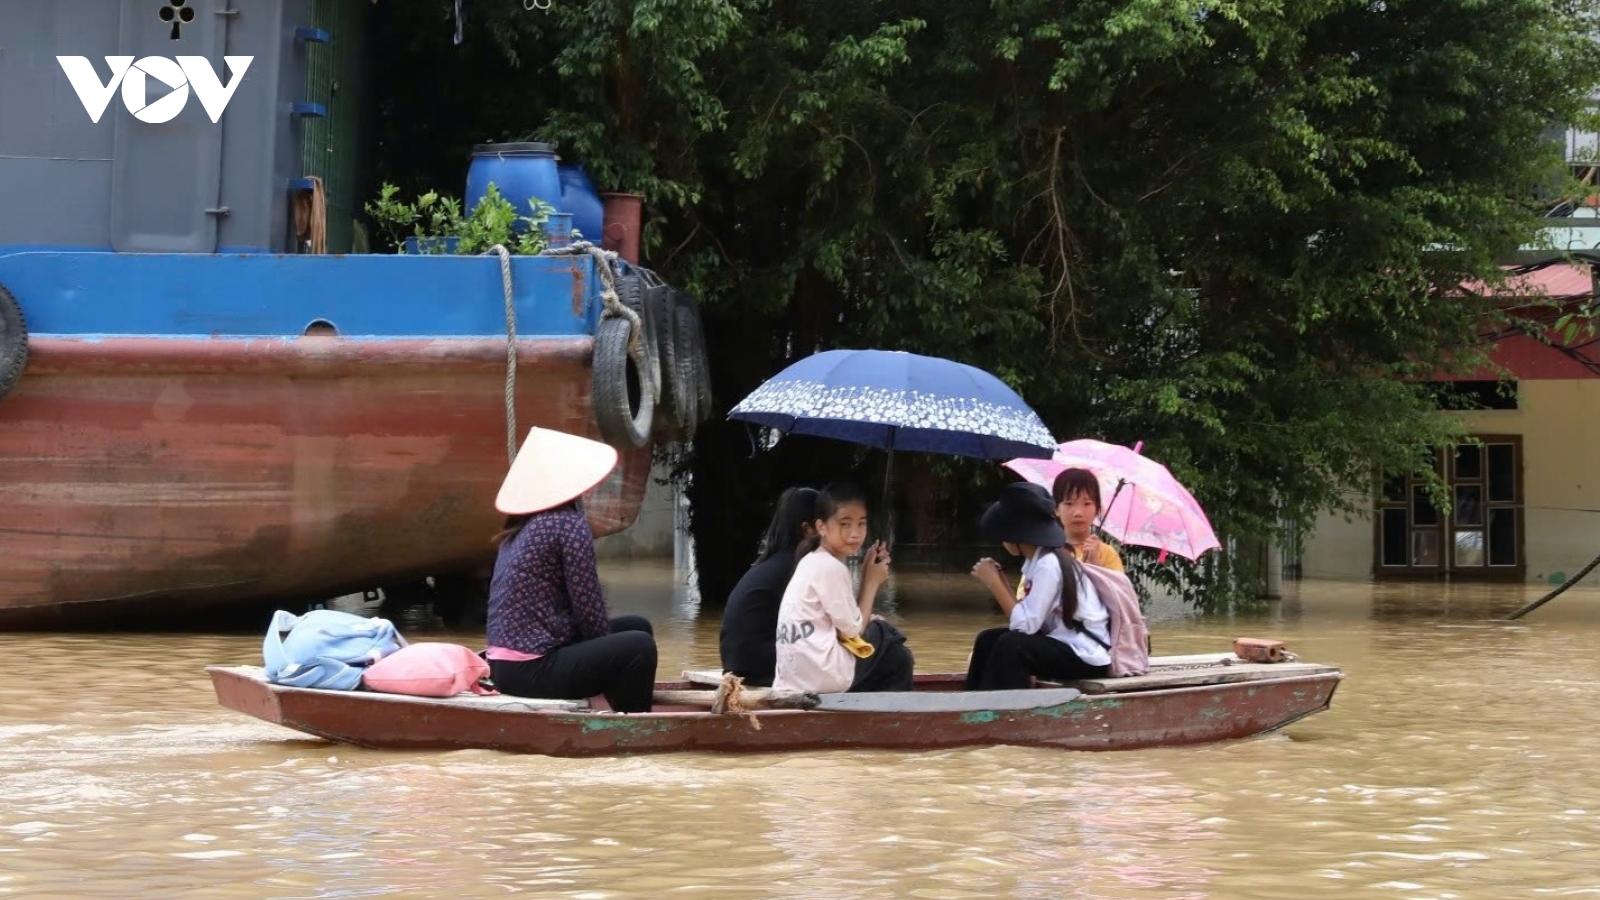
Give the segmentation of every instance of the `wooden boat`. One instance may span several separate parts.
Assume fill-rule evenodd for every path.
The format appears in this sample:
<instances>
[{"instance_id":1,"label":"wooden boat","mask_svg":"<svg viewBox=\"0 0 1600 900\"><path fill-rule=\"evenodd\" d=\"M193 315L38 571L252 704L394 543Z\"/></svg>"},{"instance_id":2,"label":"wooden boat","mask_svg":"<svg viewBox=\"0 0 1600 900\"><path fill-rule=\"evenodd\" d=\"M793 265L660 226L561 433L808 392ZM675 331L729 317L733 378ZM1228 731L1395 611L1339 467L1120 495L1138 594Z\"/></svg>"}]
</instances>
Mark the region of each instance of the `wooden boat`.
<instances>
[{"instance_id":1,"label":"wooden boat","mask_svg":"<svg viewBox=\"0 0 1600 900\"><path fill-rule=\"evenodd\" d=\"M717 672L687 672L683 681L658 683L653 712L623 715L603 708L603 703L469 695L435 699L366 692L298 689L269 684L258 666L208 667L218 701L224 707L313 736L373 749L416 750L480 749L574 757L691 751L744 752L850 749L922 750L953 747L1012 745L1078 750L1124 750L1208 743L1265 734L1327 709L1343 674L1336 667L1298 662L1250 663L1230 654L1154 658L1151 674L1139 677L1095 679L1018 691L974 692L961 691L962 675L920 674L912 692L885 694L782 695L753 690L745 692L748 711L713 711L719 699L705 682L719 679Z\"/></svg>"},{"instance_id":2,"label":"wooden boat","mask_svg":"<svg viewBox=\"0 0 1600 900\"><path fill-rule=\"evenodd\" d=\"M507 467L507 304L496 258L436 256L0 252L0 281L28 316L27 366L0 406L0 629L100 624L324 598L393 581L469 572L493 562L491 538L501 524L492 500ZM591 396L593 336L600 313L599 278L589 257L516 257L511 266L517 324L515 414L519 442L533 424L599 438ZM625 452L616 473L587 498L591 525L597 536L619 532L634 522L649 478L651 444Z\"/></svg>"}]
</instances>

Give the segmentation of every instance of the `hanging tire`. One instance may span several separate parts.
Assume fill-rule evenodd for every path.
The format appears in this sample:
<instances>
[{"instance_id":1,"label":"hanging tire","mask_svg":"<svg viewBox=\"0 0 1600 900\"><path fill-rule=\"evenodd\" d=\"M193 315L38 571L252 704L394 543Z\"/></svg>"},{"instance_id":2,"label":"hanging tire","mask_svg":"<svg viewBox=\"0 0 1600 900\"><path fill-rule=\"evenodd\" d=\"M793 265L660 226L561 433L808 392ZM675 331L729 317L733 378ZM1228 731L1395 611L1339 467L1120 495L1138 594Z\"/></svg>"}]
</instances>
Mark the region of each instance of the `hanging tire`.
<instances>
[{"instance_id":1,"label":"hanging tire","mask_svg":"<svg viewBox=\"0 0 1600 900\"><path fill-rule=\"evenodd\" d=\"M694 356L697 422L703 422L709 419L713 411L713 400L710 368L708 357L708 343L705 336L702 317L695 302L690 301L687 306L692 321L691 328L694 340L695 351Z\"/></svg>"},{"instance_id":2,"label":"hanging tire","mask_svg":"<svg viewBox=\"0 0 1600 900\"><path fill-rule=\"evenodd\" d=\"M693 439L697 424L704 419L698 404L699 394L697 383L699 378L698 356L701 350L698 320L691 296L684 291L674 291L674 363L670 377L676 422L680 439L686 441Z\"/></svg>"},{"instance_id":3,"label":"hanging tire","mask_svg":"<svg viewBox=\"0 0 1600 900\"><path fill-rule=\"evenodd\" d=\"M646 358L646 367L649 373L652 404L659 405L661 400L661 367L657 335L658 321L651 316L647 300L648 287L643 276L635 272L617 278L617 292L622 303L639 315L644 331L641 341Z\"/></svg>"},{"instance_id":4,"label":"hanging tire","mask_svg":"<svg viewBox=\"0 0 1600 900\"><path fill-rule=\"evenodd\" d=\"M676 318L677 290L665 285L647 288L646 304L656 325L658 357L661 367L660 401L656 413L655 425L658 436L668 440L680 440L685 425L681 411L681 400L677 386L678 356Z\"/></svg>"},{"instance_id":5,"label":"hanging tire","mask_svg":"<svg viewBox=\"0 0 1600 900\"><path fill-rule=\"evenodd\" d=\"M0 398L4 397L16 384L20 378L26 365L28 353L28 336L25 319L20 305L4 286L0 286Z\"/></svg>"},{"instance_id":6,"label":"hanging tire","mask_svg":"<svg viewBox=\"0 0 1600 900\"><path fill-rule=\"evenodd\" d=\"M598 427L605 442L624 450L636 449L645 445L650 438L654 406L648 372L628 352L632 326L625 317L603 317L600 322L594 338L592 378L592 402Z\"/></svg>"}]
</instances>

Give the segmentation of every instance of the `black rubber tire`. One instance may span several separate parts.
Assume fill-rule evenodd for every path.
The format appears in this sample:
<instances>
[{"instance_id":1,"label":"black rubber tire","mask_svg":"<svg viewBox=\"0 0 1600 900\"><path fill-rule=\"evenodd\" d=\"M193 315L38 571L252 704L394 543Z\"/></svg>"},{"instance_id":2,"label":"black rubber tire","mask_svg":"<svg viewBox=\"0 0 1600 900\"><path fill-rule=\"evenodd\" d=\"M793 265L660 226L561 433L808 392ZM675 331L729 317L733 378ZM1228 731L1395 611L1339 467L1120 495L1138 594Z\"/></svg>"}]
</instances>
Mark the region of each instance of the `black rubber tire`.
<instances>
[{"instance_id":1,"label":"black rubber tire","mask_svg":"<svg viewBox=\"0 0 1600 900\"><path fill-rule=\"evenodd\" d=\"M651 381L651 402L659 406L661 394L661 365L656 335L657 323L650 315L646 298L648 289L643 276L639 274L627 274L617 279L617 289L620 301L639 315L644 331L642 342Z\"/></svg>"},{"instance_id":2,"label":"black rubber tire","mask_svg":"<svg viewBox=\"0 0 1600 900\"><path fill-rule=\"evenodd\" d=\"M657 325L658 349L662 372L661 397L656 414L655 426L658 437L670 441L679 439L681 424L673 387L673 382L677 359L675 317L676 302L673 289L664 285L650 289L647 295L647 304Z\"/></svg>"},{"instance_id":3,"label":"black rubber tire","mask_svg":"<svg viewBox=\"0 0 1600 900\"><path fill-rule=\"evenodd\" d=\"M674 366L671 379L678 429L681 440L687 441L693 439L698 423L704 419L698 403L699 393L697 386L699 370L697 359L700 351L698 320L691 296L679 290L675 296L675 337Z\"/></svg>"},{"instance_id":4,"label":"black rubber tire","mask_svg":"<svg viewBox=\"0 0 1600 900\"><path fill-rule=\"evenodd\" d=\"M655 421L657 430L671 429L676 421L676 416L670 384L674 365L674 342L675 338L673 289L665 285L646 287L644 296L645 306L651 320L659 365L659 395Z\"/></svg>"},{"instance_id":5,"label":"black rubber tire","mask_svg":"<svg viewBox=\"0 0 1600 900\"><path fill-rule=\"evenodd\" d=\"M669 441L681 441L686 439L694 423L694 416L692 383L685 381L685 367L692 359L683 346L678 323L683 292L673 287L663 287L652 296L652 303L657 312L663 375L662 402L657 414L657 432L660 437Z\"/></svg>"},{"instance_id":6,"label":"black rubber tire","mask_svg":"<svg viewBox=\"0 0 1600 900\"><path fill-rule=\"evenodd\" d=\"M636 449L645 445L650 437L654 407L649 392L648 374L640 370L627 352L632 326L626 318L606 317L601 319L594 338L592 381L592 402L597 425L605 442L624 450Z\"/></svg>"},{"instance_id":7,"label":"black rubber tire","mask_svg":"<svg viewBox=\"0 0 1600 900\"><path fill-rule=\"evenodd\" d=\"M4 286L0 286L0 400L12 389L20 378L26 365L28 354L28 335L25 319L20 305Z\"/></svg>"},{"instance_id":8,"label":"black rubber tire","mask_svg":"<svg viewBox=\"0 0 1600 900\"><path fill-rule=\"evenodd\" d=\"M702 317L695 302L691 301L687 307L691 314L695 350L694 355L697 422L703 422L709 419L713 412L713 398L707 347L708 343L705 335Z\"/></svg>"}]
</instances>

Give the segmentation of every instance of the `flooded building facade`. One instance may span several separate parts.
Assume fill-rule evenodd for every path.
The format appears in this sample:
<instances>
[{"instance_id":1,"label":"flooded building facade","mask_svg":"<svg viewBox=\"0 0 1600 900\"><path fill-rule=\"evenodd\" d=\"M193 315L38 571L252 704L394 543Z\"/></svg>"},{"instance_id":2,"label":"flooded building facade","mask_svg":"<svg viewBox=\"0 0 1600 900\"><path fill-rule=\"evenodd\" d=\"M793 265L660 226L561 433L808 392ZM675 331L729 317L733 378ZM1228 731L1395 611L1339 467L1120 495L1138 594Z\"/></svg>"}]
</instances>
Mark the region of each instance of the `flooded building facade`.
<instances>
[{"instance_id":1,"label":"flooded building facade","mask_svg":"<svg viewBox=\"0 0 1600 900\"><path fill-rule=\"evenodd\" d=\"M1364 580L1447 578L1466 581L1519 581L1560 584L1600 554L1600 468L1595 465L1600 432L1600 342L1581 330L1568 341L1551 328L1565 313L1589 307L1596 294L1594 263L1600 262L1600 211L1591 200L1553 208L1547 249L1527 248L1517 261L1527 269L1500 292L1517 314L1546 325L1545 342L1518 328L1485 335L1492 343L1490 368L1439 385L1471 409L1461 413L1473 442L1440 449L1434 462L1452 500L1447 509L1432 501L1418 476L1389 479L1369 495L1349 498L1366 515L1323 514L1306 540L1299 568L1304 577ZM1592 574L1584 582L1600 582L1600 574Z\"/></svg>"}]
</instances>

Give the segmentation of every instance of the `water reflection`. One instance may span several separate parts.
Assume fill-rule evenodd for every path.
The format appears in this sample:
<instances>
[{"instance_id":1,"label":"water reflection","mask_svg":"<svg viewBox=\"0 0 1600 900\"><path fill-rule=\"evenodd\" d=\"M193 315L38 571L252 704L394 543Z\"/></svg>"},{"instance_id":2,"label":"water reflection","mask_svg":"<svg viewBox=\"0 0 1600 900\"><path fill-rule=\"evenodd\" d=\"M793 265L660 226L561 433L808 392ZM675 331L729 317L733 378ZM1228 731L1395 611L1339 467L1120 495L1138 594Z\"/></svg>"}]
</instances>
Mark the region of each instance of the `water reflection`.
<instances>
[{"instance_id":1,"label":"water reflection","mask_svg":"<svg viewBox=\"0 0 1600 900\"><path fill-rule=\"evenodd\" d=\"M1516 624L1494 619L1544 592L1544 586L1369 585L1288 583L1284 601L1252 615L1200 617L1178 606L1155 610L1154 639L1162 653L1215 651L1239 634L1281 638L1305 658L1337 662L1348 673L1331 710L1267 738L1202 747L1104 754L1001 748L901 754L854 752L734 757L691 754L633 759L559 760L481 752L375 753L309 739L218 708L201 671L206 663L250 663L260 657L259 634L0 635L0 897L139 897L149 895L294 898L382 896L694 897L1157 898L1487 898L1600 895L1600 795L1588 774L1600 740L1590 723L1600 667L1590 650L1600 633L1600 592L1578 588ZM616 611L651 616L662 644L661 674L715 662L717 622L661 565L608 566L603 578ZM999 620L963 576L910 575L896 582L897 613L924 669L958 668L976 631ZM482 631L443 629L420 618L408 636L478 644Z\"/></svg>"}]
</instances>

